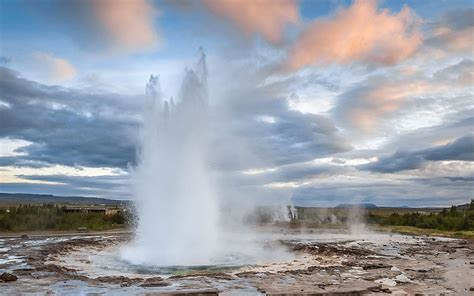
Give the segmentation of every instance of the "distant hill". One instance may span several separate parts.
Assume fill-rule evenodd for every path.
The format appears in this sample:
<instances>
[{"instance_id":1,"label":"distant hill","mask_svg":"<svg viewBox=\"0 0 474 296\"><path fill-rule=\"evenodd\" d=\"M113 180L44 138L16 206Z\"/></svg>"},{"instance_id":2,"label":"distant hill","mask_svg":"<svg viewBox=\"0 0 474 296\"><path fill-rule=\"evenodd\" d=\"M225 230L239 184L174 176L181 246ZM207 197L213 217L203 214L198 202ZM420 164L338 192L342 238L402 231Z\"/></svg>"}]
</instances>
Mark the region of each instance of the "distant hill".
<instances>
[{"instance_id":1,"label":"distant hill","mask_svg":"<svg viewBox=\"0 0 474 296\"><path fill-rule=\"evenodd\" d=\"M44 203L67 204L76 204L99 205L103 204L108 205L128 204L131 201L125 200L116 200L101 198L91 197L69 196L58 196L42 194L34 194L12 193L0 193L0 203L23 203L28 204L35 203Z\"/></svg>"},{"instance_id":2,"label":"distant hill","mask_svg":"<svg viewBox=\"0 0 474 296\"><path fill-rule=\"evenodd\" d=\"M455 206L458 210L466 210L470 208L470 203L468 203L464 204Z\"/></svg>"},{"instance_id":3,"label":"distant hill","mask_svg":"<svg viewBox=\"0 0 474 296\"><path fill-rule=\"evenodd\" d=\"M378 208L378 206L374 204L370 203L362 203L358 204L340 204L335 207L336 208L358 208L373 209Z\"/></svg>"}]
</instances>

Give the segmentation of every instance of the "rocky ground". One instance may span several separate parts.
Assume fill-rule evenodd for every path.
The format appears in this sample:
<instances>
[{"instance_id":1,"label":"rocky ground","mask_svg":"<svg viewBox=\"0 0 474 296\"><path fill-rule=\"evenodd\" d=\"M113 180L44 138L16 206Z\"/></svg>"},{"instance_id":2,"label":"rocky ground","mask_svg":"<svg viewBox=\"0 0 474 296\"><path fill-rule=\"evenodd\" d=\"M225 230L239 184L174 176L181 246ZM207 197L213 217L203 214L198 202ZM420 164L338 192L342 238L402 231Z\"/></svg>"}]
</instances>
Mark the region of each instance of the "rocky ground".
<instances>
[{"instance_id":1,"label":"rocky ground","mask_svg":"<svg viewBox=\"0 0 474 296\"><path fill-rule=\"evenodd\" d=\"M105 263L100 266L94 262L94 254L99 254L113 249L129 240L129 234L94 235L32 238L28 237L6 238L0 239L0 294L12 295L19 294L46 294L71 295L91 293L121 295L137 294L220 295L368 295L394 294L399 295L474 295L474 242L465 240L407 236L391 234L366 234L358 236L341 235L336 239L319 239L327 235L320 233L302 233L297 230L295 235L287 233L274 242L288 249L295 256L290 260L255 264L229 268L203 268L175 271L168 274L153 273L148 270L117 270Z\"/></svg>"}]
</instances>

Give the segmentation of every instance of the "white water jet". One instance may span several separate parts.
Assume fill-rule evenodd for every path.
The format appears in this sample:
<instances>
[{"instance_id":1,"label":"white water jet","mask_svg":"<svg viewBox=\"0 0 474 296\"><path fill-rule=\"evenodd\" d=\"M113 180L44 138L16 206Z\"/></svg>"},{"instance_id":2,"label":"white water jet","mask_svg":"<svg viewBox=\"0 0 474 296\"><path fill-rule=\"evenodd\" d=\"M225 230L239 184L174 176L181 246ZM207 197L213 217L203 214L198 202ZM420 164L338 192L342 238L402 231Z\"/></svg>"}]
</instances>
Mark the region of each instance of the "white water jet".
<instances>
[{"instance_id":1,"label":"white water jet","mask_svg":"<svg viewBox=\"0 0 474 296\"><path fill-rule=\"evenodd\" d=\"M158 77L152 75L146 87L147 105L145 109L137 167L132 171L134 196L138 219L133 242L122 250L121 258L129 263L148 266L180 266L232 264L245 264L288 257L287 251L279 247L266 248L253 225L244 225L246 215L260 205L256 202L259 193L245 191L216 178L216 168L209 167L212 162L209 158L219 152L226 160L234 157L235 149L245 149L238 145L241 141L229 141L229 137L220 138L232 132L224 125L225 118L217 119L213 117L213 133L210 132L210 110L208 103L206 55L200 49L200 56L193 69L186 69L179 95L176 101L172 98L166 101L162 98ZM296 211L283 202L267 208L273 221L289 221ZM223 140L234 148L218 152L216 147L211 152L208 146L211 142L215 145ZM222 198L217 199L217 191ZM209 141L212 134L214 141Z\"/></svg>"},{"instance_id":2,"label":"white water jet","mask_svg":"<svg viewBox=\"0 0 474 296\"><path fill-rule=\"evenodd\" d=\"M205 54L201 50L199 59L194 69L186 69L178 100L162 101L158 77L151 76L146 88L148 102L143 125L141 147L138 157L138 165L133 173L133 186L138 215L139 219L133 244L124 250L122 254L123 259L136 264L168 266L173 265L192 265L209 264L217 247L218 223L218 204L208 165L208 114L207 71Z\"/></svg>"}]
</instances>

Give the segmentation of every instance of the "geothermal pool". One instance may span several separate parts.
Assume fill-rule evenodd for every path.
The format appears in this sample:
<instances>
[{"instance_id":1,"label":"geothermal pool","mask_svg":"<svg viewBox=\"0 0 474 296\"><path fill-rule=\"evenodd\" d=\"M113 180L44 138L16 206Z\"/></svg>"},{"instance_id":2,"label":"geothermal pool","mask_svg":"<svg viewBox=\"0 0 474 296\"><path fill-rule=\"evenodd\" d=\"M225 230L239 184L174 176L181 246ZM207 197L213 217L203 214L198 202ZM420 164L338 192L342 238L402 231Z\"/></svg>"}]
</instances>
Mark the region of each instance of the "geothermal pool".
<instances>
[{"instance_id":1,"label":"geothermal pool","mask_svg":"<svg viewBox=\"0 0 474 296\"><path fill-rule=\"evenodd\" d=\"M408 293L468 295L472 286L474 253L473 242L456 239L405 236L399 234L367 232L357 235L341 230L297 229L273 225L257 229L256 245L263 246L263 253L255 252L253 257L230 253L228 261L209 265L175 266L158 266L151 264L134 264L121 258L121 250L127 247L132 237L130 233L113 233L107 234L25 237L5 237L0 239L0 269L19 277L16 281L0 283L2 293L10 294L39 293L82 295L89 293L116 295L163 293L194 295L274 295L284 293L293 295L350 293L359 294Z\"/></svg>"}]
</instances>

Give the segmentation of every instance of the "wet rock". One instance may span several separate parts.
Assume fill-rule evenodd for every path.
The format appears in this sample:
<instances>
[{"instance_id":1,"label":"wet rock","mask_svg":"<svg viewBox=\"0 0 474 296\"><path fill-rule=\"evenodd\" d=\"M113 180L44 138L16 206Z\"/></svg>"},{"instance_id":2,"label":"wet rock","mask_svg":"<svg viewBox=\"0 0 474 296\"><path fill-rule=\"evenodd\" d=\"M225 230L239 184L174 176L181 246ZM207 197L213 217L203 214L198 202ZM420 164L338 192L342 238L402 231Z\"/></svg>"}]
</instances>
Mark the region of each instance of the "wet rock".
<instances>
[{"instance_id":1,"label":"wet rock","mask_svg":"<svg viewBox=\"0 0 474 296\"><path fill-rule=\"evenodd\" d=\"M365 270L374 269L387 268L391 268L391 266L383 263L375 262L377 263L369 263L362 266L363 269Z\"/></svg>"},{"instance_id":2,"label":"wet rock","mask_svg":"<svg viewBox=\"0 0 474 296\"><path fill-rule=\"evenodd\" d=\"M240 277L244 277L244 278L248 277L252 277L257 275L260 273L253 271L244 271L246 272L241 272L236 274L236 276Z\"/></svg>"},{"instance_id":3,"label":"wet rock","mask_svg":"<svg viewBox=\"0 0 474 296\"><path fill-rule=\"evenodd\" d=\"M34 273L34 269L30 268L24 268L20 269L15 269L13 272L15 275L20 276L30 275L33 271Z\"/></svg>"},{"instance_id":4,"label":"wet rock","mask_svg":"<svg viewBox=\"0 0 474 296\"><path fill-rule=\"evenodd\" d=\"M13 274L5 272L0 275L0 282L10 282L15 281L19 278Z\"/></svg>"},{"instance_id":5,"label":"wet rock","mask_svg":"<svg viewBox=\"0 0 474 296\"><path fill-rule=\"evenodd\" d=\"M140 285L140 287L160 287L169 286L170 284L170 283L161 279L162 280L159 280L147 279L145 282Z\"/></svg>"},{"instance_id":6,"label":"wet rock","mask_svg":"<svg viewBox=\"0 0 474 296\"><path fill-rule=\"evenodd\" d=\"M64 273L71 272L75 272L76 270L60 266L53 264L46 264L36 269L39 271L47 272Z\"/></svg>"},{"instance_id":7,"label":"wet rock","mask_svg":"<svg viewBox=\"0 0 474 296\"><path fill-rule=\"evenodd\" d=\"M213 273L205 274L206 277L215 278L213 279L228 280L232 280L236 278L233 275L221 272L219 273Z\"/></svg>"},{"instance_id":8,"label":"wet rock","mask_svg":"<svg viewBox=\"0 0 474 296\"><path fill-rule=\"evenodd\" d=\"M169 286L170 284L170 283L166 281L165 282L163 278L159 277L153 277L145 280L140 286L143 287L160 287Z\"/></svg>"},{"instance_id":9,"label":"wet rock","mask_svg":"<svg viewBox=\"0 0 474 296\"><path fill-rule=\"evenodd\" d=\"M380 293L391 293L391 290L387 288L383 288L382 286L379 286L371 288L367 289L371 292Z\"/></svg>"},{"instance_id":10,"label":"wet rock","mask_svg":"<svg viewBox=\"0 0 474 296\"><path fill-rule=\"evenodd\" d=\"M117 284L123 285L124 284L130 286L130 285L139 283L143 281L143 279L141 278L130 278L123 276L102 276L104 277L99 277L95 279L97 281L102 283ZM161 278L157 277L152 279L159 280L157 279L162 280Z\"/></svg>"},{"instance_id":11,"label":"wet rock","mask_svg":"<svg viewBox=\"0 0 474 296\"><path fill-rule=\"evenodd\" d=\"M198 273L194 273L178 275L170 276L169 279L180 279L187 278L202 277L206 277L215 279L228 280L232 280L236 278L230 274L229 274L222 272L196 272Z\"/></svg>"},{"instance_id":12,"label":"wet rock","mask_svg":"<svg viewBox=\"0 0 474 296\"><path fill-rule=\"evenodd\" d=\"M297 243L290 241L282 241L282 243L288 245L295 251L307 253L314 255L323 255L330 256L328 255L339 256L344 256L348 255L359 256L366 256L376 254L372 251L367 249L362 248L350 247L337 244L315 242L310 244L306 243Z\"/></svg>"}]
</instances>

